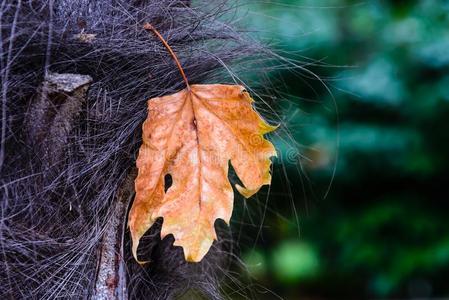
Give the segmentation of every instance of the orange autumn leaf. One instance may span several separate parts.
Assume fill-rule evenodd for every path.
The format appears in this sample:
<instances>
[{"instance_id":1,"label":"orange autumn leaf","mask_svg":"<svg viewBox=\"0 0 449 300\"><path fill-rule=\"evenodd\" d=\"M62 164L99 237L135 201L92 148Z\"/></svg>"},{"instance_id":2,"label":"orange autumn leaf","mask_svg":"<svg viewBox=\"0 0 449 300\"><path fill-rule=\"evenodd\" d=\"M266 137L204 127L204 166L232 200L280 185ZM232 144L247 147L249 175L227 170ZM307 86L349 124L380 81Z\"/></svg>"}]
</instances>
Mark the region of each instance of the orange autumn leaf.
<instances>
[{"instance_id":1,"label":"orange autumn leaf","mask_svg":"<svg viewBox=\"0 0 449 300\"><path fill-rule=\"evenodd\" d=\"M129 221L133 244L132 252L136 260L139 240L159 217L163 218L161 233L162 238L169 234L174 234L174 245L183 247L186 261L198 262L203 258L216 238L214 223L216 219L222 219L229 224L233 207L233 190L228 178L229 161L243 185L236 184L236 189L246 198L250 197L264 185L271 184L270 157L275 156L276 152L273 145L263 135L277 128L267 124L252 107L253 100L241 85L210 85L192 85L181 91L171 95L153 98L148 101L148 117L143 125L143 141L137 161L138 175L135 181L135 199L130 212ZM172 185L165 192L165 178L168 173L172 178Z\"/></svg>"},{"instance_id":2,"label":"orange autumn leaf","mask_svg":"<svg viewBox=\"0 0 449 300\"><path fill-rule=\"evenodd\" d=\"M183 247L186 261L200 261L208 251L216 237L214 223L216 219L222 219L229 224L233 205L233 191L228 178L228 169L230 161L244 186L236 185L236 189L247 198L257 192L262 186L271 183L270 164L270 157L277 155L274 146L262 136L275 129L264 121L252 107L252 99L242 86L234 85L190 85L177 56L159 32L151 24L146 23L143 28L154 33L164 45L174 60L186 85L186 89L174 94L148 100L148 116L143 125L143 141L137 161L138 175L135 181L136 194L129 216L129 225L133 242L132 253L137 261L137 250L140 239L159 217L163 218L161 238L172 233L175 239L174 245ZM165 191L166 175L172 176L172 185Z\"/></svg>"}]
</instances>

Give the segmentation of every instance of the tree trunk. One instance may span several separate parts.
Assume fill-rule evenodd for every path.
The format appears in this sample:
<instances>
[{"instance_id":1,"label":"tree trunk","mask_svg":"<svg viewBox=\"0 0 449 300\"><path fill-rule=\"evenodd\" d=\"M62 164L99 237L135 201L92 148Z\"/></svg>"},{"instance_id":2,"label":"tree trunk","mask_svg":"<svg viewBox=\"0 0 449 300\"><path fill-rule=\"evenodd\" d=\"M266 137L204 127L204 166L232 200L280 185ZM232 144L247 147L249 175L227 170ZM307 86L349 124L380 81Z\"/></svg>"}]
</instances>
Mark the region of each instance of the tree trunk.
<instances>
[{"instance_id":1,"label":"tree trunk","mask_svg":"<svg viewBox=\"0 0 449 300\"><path fill-rule=\"evenodd\" d=\"M93 79L88 75L48 73L41 85L39 93L31 107L27 122L28 130L28 141L42 158L46 170L48 170L62 158L64 146L69 142L68 137L87 97L87 91ZM117 197L105 228L97 257L97 268L92 299L105 299L127 300L126 279L126 266L124 260L123 249L127 210L133 194L133 174L129 175L117 193Z\"/></svg>"}]
</instances>

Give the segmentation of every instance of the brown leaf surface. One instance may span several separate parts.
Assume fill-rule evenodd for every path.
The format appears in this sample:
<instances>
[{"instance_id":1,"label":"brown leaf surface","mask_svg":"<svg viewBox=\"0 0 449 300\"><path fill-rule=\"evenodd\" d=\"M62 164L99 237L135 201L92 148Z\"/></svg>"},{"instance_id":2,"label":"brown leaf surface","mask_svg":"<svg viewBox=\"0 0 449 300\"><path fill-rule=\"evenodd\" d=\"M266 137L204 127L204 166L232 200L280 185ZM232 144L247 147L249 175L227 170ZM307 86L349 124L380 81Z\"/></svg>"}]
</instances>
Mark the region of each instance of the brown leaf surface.
<instances>
[{"instance_id":1,"label":"brown leaf surface","mask_svg":"<svg viewBox=\"0 0 449 300\"><path fill-rule=\"evenodd\" d=\"M140 238L152 225L158 217L163 217L162 238L171 233L175 239L174 245L183 247L186 261L200 261L208 251L216 237L214 223L219 217L229 224L233 207L233 190L228 179L229 160L244 186L236 185L237 190L247 198L257 192L262 186L271 183L270 166L270 157L277 155L274 146L262 136L275 129L264 121L252 107L252 99L242 86L212 84L214 85L191 85L191 89L186 89L171 95L153 98L148 101L149 112L147 120L143 123L143 141L137 161L138 175L135 181L136 196L129 217L129 222L133 243L133 254L137 260L137 250ZM172 184L165 193L165 177L169 173L172 177Z\"/></svg>"}]
</instances>

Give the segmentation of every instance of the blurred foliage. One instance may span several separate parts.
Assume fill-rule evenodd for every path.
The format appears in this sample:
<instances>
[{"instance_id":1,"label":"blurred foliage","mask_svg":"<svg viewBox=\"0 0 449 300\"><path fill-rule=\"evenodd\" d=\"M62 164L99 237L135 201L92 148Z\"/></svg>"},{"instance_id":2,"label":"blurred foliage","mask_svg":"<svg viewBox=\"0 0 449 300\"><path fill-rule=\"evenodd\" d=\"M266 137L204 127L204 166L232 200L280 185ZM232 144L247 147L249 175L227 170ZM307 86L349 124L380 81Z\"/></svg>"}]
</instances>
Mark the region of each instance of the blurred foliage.
<instances>
[{"instance_id":1,"label":"blurred foliage","mask_svg":"<svg viewBox=\"0 0 449 300\"><path fill-rule=\"evenodd\" d=\"M426 0L414 1L287 0L250 2L242 8L242 15L259 38L273 45L277 52L318 75L322 82L306 71L292 68L270 73L274 87L283 98L276 102L275 110L279 112L285 132L273 137L280 153L274 168L273 184L268 192L252 202L237 203L240 219L234 222L244 234L239 234L245 261L252 281L260 283L270 290L259 294L257 299L277 299L277 295L285 299L372 299L449 297L449 224L448 220L449 166L449 1Z\"/></svg>"}]
</instances>

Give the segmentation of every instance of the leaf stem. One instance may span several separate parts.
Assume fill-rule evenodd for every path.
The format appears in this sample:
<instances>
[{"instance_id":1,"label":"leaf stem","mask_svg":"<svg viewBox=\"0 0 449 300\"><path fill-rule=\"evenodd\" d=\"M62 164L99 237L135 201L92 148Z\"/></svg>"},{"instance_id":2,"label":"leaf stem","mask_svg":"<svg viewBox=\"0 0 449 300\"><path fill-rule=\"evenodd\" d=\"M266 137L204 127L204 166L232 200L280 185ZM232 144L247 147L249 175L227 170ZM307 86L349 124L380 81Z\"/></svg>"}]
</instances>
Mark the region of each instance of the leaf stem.
<instances>
[{"instance_id":1,"label":"leaf stem","mask_svg":"<svg viewBox=\"0 0 449 300\"><path fill-rule=\"evenodd\" d=\"M188 80L180 63L175 53L167 42L162 36L151 24L147 22L147 23L144 24L143 28L148 31L150 31L159 38L159 39L163 44L165 47L169 52L176 64L186 85L187 90L190 90L190 86Z\"/></svg>"}]
</instances>

